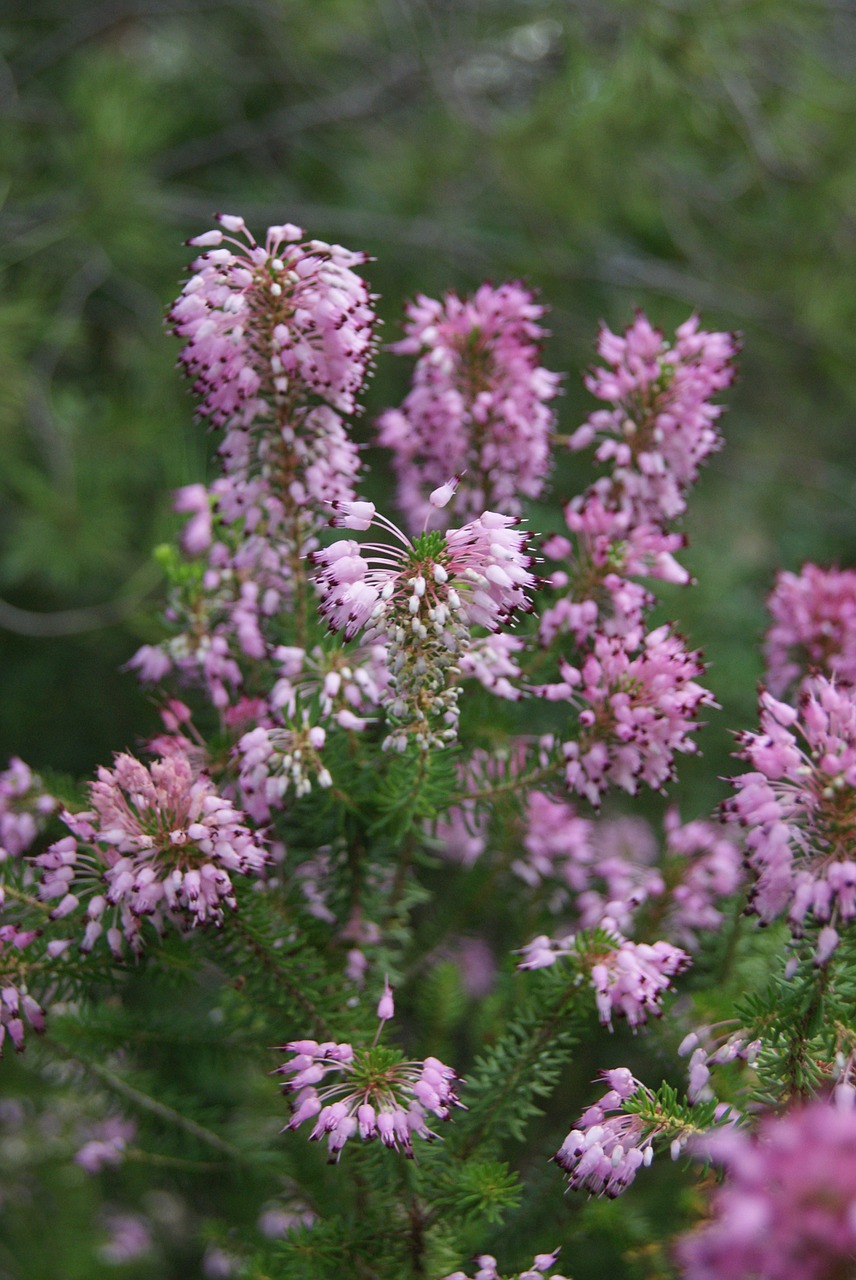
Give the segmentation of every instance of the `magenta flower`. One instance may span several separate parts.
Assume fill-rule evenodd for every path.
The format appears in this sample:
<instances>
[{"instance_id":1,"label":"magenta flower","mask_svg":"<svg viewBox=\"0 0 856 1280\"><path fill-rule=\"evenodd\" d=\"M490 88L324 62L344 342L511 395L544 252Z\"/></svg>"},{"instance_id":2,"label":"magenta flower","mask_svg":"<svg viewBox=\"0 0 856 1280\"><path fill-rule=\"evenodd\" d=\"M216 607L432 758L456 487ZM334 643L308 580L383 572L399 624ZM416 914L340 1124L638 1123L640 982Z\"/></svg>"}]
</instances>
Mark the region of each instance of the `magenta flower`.
<instances>
[{"instance_id":1,"label":"magenta flower","mask_svg":"<svg viewBox=\"0 0 856 1280\"><path fill-rule=\"evenodd\" d=\"M52 918L60 918L74 911L84 895L88 900L82 950L89 951L104 930L104 917L113 918L106 931L111 951L120 956L123 935L135 953L143 948L142 922L147 919L162 933L166 919L182 931L207 922L222 924L225 908L235 909L236 901L229 873L259 874L268 860L257 836L242 823L242 814L217 793L209 777L195 773L188 759L178 751L147 766L129 755L117 755L114 769L101 768L90 790L92 810L62 816L73 835L62 838L36 859L43 870L40 895L45 900L59 899Z\"/></svg>"},{"instance_id":2,"label":"magenta flower","mask_svg":"<svg viewBox=\"0 0 856 1280\"><path fill-rule=\"evenodd\" d=\"M364 531L375 525L394 535L400 546L342 540L312 553L321 600L320 611L333 630L342 630L347 640L363 630L366 643L386 641L391 690L386 710L393 728L384 745L403 751L411 735L422 748L441 746L455 737L458 714L457 662L469 649L471 628L479 626L496 632L515 612L531 608L527 591L536 585L525 549L527 536L516 529L517 519L489 511L460 529L422 533L413 543L369 502L339 503L334 523L341 527Z\"/></svg>"},{"instance_id":3,"label":"magenta flower","mask_svg":"<svg viewBox=\"0 0 856 1280\"><path fill-rule=\"evenodd\" d=\"M292 1093L293 1116L287 1127L294 1130L307 1120L314 1120L310 1141L326 1137L331 1162L337 1162L347 1140L355 1136L366 1142L379 1137L383 1144L413 1158L413 1137L430 1140L438 1136L426 1126L426 1117L431 1114L448 1121L453 1106L461 1106L453 1089L456 1073L432 1056L422 1061L404 1061L399 1053L381 1046L355 1051L350 1044L297 1040L282 1047L294 1055L278 1069L278 1074L292 1076L283 1087Z\"/></svg>"},{"instance_id":4,"label":"magenta flower","mask_svg":"<svg viewBox=\"0 0 856 1280\"><path fill-rule=\"evenodd\" d=\"M823 569L810 563L803 566L799 574L780 572L767 604L773 622L764 641L768 686L773 696L780 697L807 674L815 672L856 684L856 570Z\"/></svg>"},{"instance_id":5,"label":"magenta flower","mask_svg":"<svg viewBox=\"0 0 856 1280\"><path fill-rule=\"evenodd\" d=\"M474 518L486 508L512 515L521 514L521 497L533 499L541 494L550 462L550 434L554 427L554 415L548 404L558 393L560 378L540 365L540 345L547 332L538 324L544 310L521 283L507 283L496 288L484 283L469 300L450 292L440 301L421 296L407 307L406 337L390 348L397 353L418 355L412 388L399 410L387 410L378 421L379 442L393 450L393 464L398 480L398 504L411 530L440 525L442 518L430 502L428 493L456 474L461 480L451 508L458 519Z\"/></svg>"},{"instance_id":6,"label":"magenta flower","mask_svg":"<svg viewBox=\"0 0 856 1280\"><path fill-rule=\"evenodd\" d=\"M622 338L604 327L598 339L598 353L608 367L594 369L585 381L590 392L614 407L597 411L571 436L571 448L579 450L598 440L596 459L611 464L613 473L595 484L606 506L626 508L634 513L634 520L660 525L681 515L686 507L684 492L696 481L700 464L722 444L716 425L723 407L712 403L712 397L729 385L734 376L733 361L739 348L733 334L702 331L695 315L678 328L671 346L640 311Z\"/></svg>"},{"instance_id":7,"label":"magenta flower","mask_svg":"<svg viewBox=\"0 0 856 1280\"><path fill-rule=\"evenodd\" d=\"M745 827L748 864L755 877L750 900L751 909L766 923L784 914L797 937L809 918L821 924L816 961L821 964L838 944L838 927L856 917L856 866L852 835L856 821L856 689L819 676L805 680L798 711L763 691L760 700L760 733L741 734L739 755L753 770L731 780L738 794L725 804L725 815Z\"/></svg>"},{"instance_id":8,"label":"magenta flower","mask_svg":"<svg viewBox=\"0 0 856 1280\"><path fill-rule=\"evenodd\" d=\"M677 1253L686 1280L835 1280L851 1274L856 1247L856 1112L851 1108L818 1099L782 1116L770 1115L761 1120L756 1136L735 1127L713 1133L696 1144L697 1154L725 1167L726 1180L713 1194L713 1217L681 1240Z\"/></svg>"}]
</instances>

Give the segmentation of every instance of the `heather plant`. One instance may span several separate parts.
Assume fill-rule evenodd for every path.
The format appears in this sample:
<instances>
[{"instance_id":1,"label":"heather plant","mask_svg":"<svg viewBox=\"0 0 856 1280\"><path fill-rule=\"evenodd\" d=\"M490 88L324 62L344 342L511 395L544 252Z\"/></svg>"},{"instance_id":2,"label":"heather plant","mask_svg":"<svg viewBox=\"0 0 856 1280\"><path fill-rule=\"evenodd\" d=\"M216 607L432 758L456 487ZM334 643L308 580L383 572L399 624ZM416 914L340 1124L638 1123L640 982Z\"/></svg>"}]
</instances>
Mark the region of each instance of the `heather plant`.
<instances>
[{"instance_id":1,"label":"heather plant","mask_svg":"<svg viewBox=\"0 0 856 1280\"><path fill-rule=\"evenodd\" d=\"M657 585L689 588L680 524L703 463L723 444L719 423L739 344L690 316L670 338L639 312L622 334L602 328L586 386L600 405L567 435L558 430L559 374L541 367L545 307L519 282L410 303L394 356L414 356L412 390L373 425L397 486L391 515L369 496L353 425L380 346L364 255L313 239L286 222L259 241L238 216L225 215L190 243L198 253L168 319L202 419L215 435L218 475L178 491L179 539L157 553L167 581L162 637L127 660L161 712L161 732L101 766L90 784L39 778L18 758L0 776L0 1046L25 1053L39 1087L32 1099L3 1103L3 1203L27 1204L50 1162L91 1181L99 1264L144 1274L306 1278L497 1280L591 1276L617 1226L602 1201L642 1204L612 1270L702 1280L832 1280L851 1271L856 1250L856 1200L848 1182L856 1090L852 919L856 916L856 702L847 624L852 574L809 566L776 582L758 729L741 730L720 813L689 812L667 793L716 704L703 657L662 614ZM667 1219L653 1209L646 1182L679 1205Z\"/></svg>"}]
</instances>

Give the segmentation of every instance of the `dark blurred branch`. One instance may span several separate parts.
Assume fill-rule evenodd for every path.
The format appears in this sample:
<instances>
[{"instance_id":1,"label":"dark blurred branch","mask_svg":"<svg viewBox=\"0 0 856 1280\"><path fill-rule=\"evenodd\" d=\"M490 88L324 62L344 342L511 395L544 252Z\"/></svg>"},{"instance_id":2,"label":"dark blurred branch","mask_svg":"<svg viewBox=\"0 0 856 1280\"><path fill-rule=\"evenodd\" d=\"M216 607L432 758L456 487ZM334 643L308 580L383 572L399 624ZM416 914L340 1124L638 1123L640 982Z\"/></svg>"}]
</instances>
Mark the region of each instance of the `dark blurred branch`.
<instances>
[{"instance_id":1,"label":"dark blurred branch","mask_svg":"<svg viewBox=\"0 0 856 1280\"><path fill-rule=\"evenodd\" d=\"M153 168L160 178L169 178L242 151L257 150L260 144L270 142L279 144L302 132L374 115L389 97L406 88L409 98L413 93L420 61L412 55L395 57L369 79L317 100L297 103L281 108L260 119L239 121L205 137L193 139L162 154Z\"/></svg>"}]
</instances>

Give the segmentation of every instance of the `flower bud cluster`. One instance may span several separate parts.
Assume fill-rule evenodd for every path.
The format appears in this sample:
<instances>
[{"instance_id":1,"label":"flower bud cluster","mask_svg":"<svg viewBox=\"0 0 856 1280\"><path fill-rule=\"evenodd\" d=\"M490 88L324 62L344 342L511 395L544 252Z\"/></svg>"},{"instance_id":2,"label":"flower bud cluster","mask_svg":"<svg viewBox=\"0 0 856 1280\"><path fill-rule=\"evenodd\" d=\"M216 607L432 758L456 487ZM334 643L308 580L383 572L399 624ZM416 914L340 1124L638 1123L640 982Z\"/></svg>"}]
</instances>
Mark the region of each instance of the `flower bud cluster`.
<instances>
[{"instance_id":1,"label":"flower bud cluster","mask_svg":"<svg viewBox=\"0 0 856 1280\"><path fill-rule=\"evenodd\" d=\"M570 448L580 450L599 440L596 459L610 464L613 472L596 485L607 505L631 508L637 521L653 520L657 525L680 516L686 508L685 491L697 480L698 468L722 444L716 423L723 410L711 398L729 385L734 377L733 361L739 347L733 334L702 331L695 315L679 327L671 345L640 311L622 337L603 327L598 340L598 353L606 367L594 368L585 381L590 392L613 407L595 412L570 440Z\"/></svg>"}]
</instances>

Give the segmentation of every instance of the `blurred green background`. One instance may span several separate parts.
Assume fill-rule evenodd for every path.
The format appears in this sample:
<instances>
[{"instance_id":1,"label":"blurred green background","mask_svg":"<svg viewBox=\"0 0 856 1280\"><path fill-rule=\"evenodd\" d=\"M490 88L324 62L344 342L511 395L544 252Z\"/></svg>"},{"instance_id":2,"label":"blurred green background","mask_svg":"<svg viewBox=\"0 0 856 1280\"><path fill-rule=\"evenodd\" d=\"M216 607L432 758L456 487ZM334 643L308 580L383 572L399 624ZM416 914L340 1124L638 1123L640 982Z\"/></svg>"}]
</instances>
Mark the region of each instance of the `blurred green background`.
<instances>
[{"instance_id":1,"label":"blurred green background","mask_svg":"<svg viewBox=\"0 0 856 1280\"><path fill-rule=\"evenodd\" d=\"M313 235L368 250L387 341L397 336L403 297L522 276L551 308L547 365L569 373L560 409L563 430L572 430L592 408L578 375L591 358L598 320L622 327L640 305L667 331L698 308L706 326L738 329L744 341L740 381L728 396L727 447L708 467L687 521L696 591L672 594L665 607L713 662L710 681L724 707L690 786L727 769L728 729L752 723L765 595L777 565L854 560L851 509L856 479L850 435L856 399L856 92L856 7L845 0L561 0L83 0L14 3L0 27L3 124L0 346L0 633L2 668L1 761L16 751L33 764L84 774L152 729L155 716L133 677L118 670L141 641L156 637L160 582L150 550L175 529L170 490L204 476L211 441L193 421L192 402L174 367L178 344L163 331L163 310L180 288L188 237L207 228L214 210L240 212L260 235L269 221L296 220ZM387 356L368 395L363 439L371 440L371 415L405 393L406 363ZM557 491L566 498L586 481L579 462L560 468ZM538 510L535 527L556 526L556 512ZM382 459L370 452L377 487Z\"/></svg>"}]
</instances>

